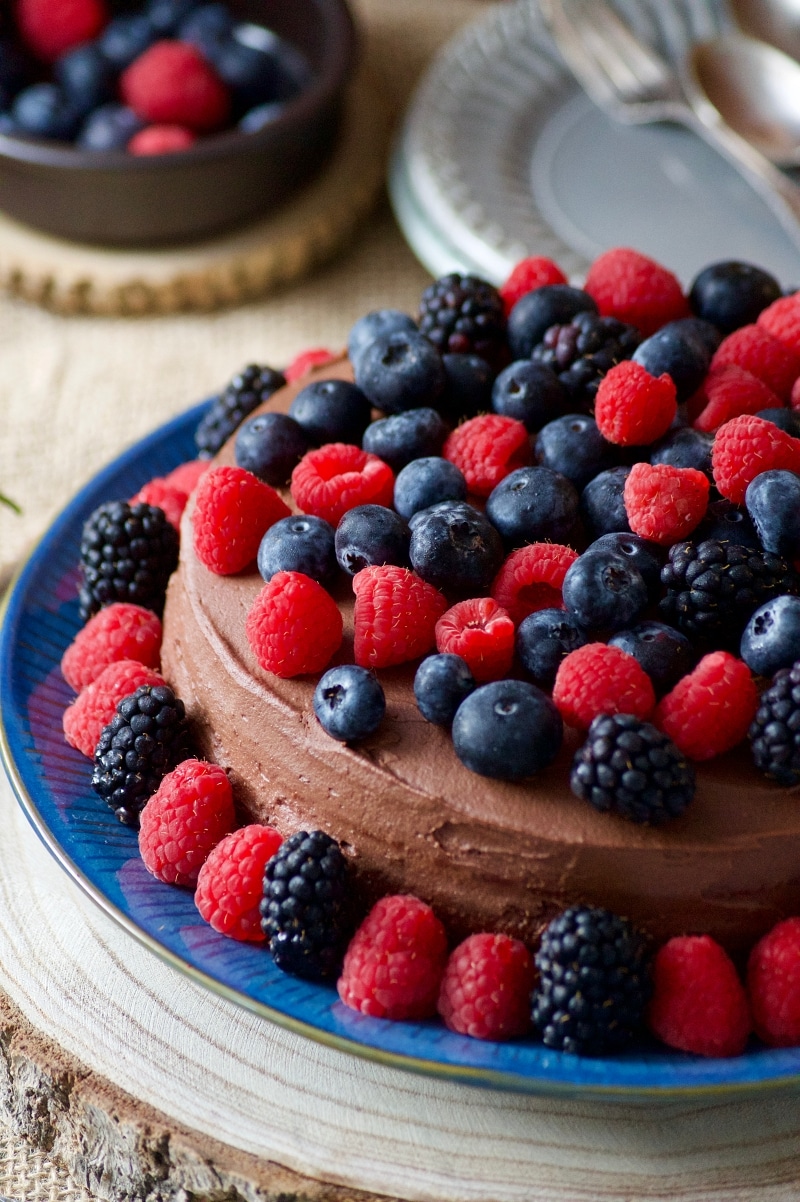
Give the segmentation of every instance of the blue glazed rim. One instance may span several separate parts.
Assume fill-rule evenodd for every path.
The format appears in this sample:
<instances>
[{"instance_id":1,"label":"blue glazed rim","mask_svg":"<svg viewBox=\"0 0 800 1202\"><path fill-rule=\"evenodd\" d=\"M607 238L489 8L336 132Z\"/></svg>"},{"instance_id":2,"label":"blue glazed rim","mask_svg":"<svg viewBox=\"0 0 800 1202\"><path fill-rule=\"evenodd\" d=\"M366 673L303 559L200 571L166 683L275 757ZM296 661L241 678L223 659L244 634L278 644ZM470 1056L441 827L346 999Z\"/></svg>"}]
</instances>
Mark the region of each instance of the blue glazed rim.
<instances>
[{"instance_id":1,"label":"blue glazed rim","mask_svg":"<svg viewBox=\"0 0 800 1202\"><path fill-rule=\"evenodd\" d=\"M755 1045L742 1056L731 1060L710 1060L651 1047L611 1059L589 1059L551 1051L531 1039L492 1044L454 1035L437 1022L394 1023L359 1015L342 1006L333 987L297 980L278 971L262 945L243 945L216 933L199 918L191 893L161 884L147 873L138 855L136 834L120 825L109 808L91 790L88 760L64 742L61 727L62 710L74 698L59 670L61 656L80 626L76 590L80 535L86 517L103 501L133 495L149 478L166 473L195 454L193 432L206 407L201 405L172 421L131 448L95 477L62 512L22 568L6 598L0 635L0 754L17 798L39 837L63 868L97 905L155 954L206 988L280 1025L336 1049L388 1065L476 1086L539 1094L605 1095L623 1100L742 1092L800 1085L800 1049L766 1049Z\"/></svg>"}]
</instances>

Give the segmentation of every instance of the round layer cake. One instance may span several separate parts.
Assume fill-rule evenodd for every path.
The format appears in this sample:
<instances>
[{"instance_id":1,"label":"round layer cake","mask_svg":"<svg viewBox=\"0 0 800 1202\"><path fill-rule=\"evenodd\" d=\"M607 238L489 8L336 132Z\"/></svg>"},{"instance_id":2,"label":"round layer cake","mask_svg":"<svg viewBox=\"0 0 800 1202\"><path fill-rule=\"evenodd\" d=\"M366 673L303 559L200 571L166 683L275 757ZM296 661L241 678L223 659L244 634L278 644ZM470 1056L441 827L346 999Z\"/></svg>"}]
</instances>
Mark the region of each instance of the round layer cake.
<instances>
[{"instance_id":1,"label":"round layer cake","mask_svg":"<svg viewBox=\"0 0 800 1202\"><path fill-rule=\"evenodd\" d=\"M337 743L322 730L311 709L316 678L281 679L259 668L245 635L246 615L263 582L255 567L237 576L214 576L193 553L191 501L183 518L181 563L171 582L164 617L163 670L195 721L201 753L228 769L243 820L274 824L283 834L320 827L340 841L349 857L365 904L388 892L412 892L431 904L454 938L479 930L504 931L532 943L555 913L572 903L600 905L627 916L659 941L680 933L709 933L734 952L744 952L777 921L800 910L800 806L797 791L769 783L751 765L748 746L697 767L697 795L683 816L662 827L641 826L596 810L570 793L569 768L581 735L566 728L563 750L545 772L518 784L473 775L456 757L448 731L424 721L411 691L416 663L379 672L388 705L385 720L375 735L354 747ZM344 358L281 390L262 408L285 411L310 378L353 378ZM345 638L334 662L353 662L353 599L349 581L342 579L336 597L344 616ZM234 463L231 441L214 462Z\"/></svg>"}]
</instances>

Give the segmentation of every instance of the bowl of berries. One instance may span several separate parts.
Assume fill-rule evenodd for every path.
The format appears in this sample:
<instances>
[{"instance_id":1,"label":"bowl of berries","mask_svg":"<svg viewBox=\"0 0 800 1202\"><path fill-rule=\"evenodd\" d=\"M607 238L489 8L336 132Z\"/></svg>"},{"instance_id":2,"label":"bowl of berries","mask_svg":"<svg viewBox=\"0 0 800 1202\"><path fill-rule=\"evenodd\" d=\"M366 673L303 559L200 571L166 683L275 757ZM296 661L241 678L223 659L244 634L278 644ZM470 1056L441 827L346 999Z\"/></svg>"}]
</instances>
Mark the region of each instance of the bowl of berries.
<instances>
[{"instance_id":1,"label":"bowl of berries","mask_svg":"<svg viewBox=\"0 0 800 1202\"><path fill-rule=\"evenodd\" d=\"M345 0L298 0L289 6L277 0L150 0L139 4L90 0L18 0L0 13L0 208L13 218L49 234L91 244L137 247L194 241L244 222L278 205L325 161L336 136L342 93L354 61L356 34Z\"/></svg>"}]
</instances>

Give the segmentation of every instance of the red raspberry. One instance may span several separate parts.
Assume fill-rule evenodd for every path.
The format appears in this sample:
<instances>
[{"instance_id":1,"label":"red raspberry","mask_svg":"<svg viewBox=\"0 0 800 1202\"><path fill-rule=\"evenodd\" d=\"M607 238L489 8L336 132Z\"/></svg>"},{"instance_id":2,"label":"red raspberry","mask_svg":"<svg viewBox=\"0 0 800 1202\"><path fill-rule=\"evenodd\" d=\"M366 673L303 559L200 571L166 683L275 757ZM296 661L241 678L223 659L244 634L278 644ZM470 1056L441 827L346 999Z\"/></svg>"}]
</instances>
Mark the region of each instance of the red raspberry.
<instances>
[{"instance_id":1,"label":"red raspberry","mask_svg":"<svg viewBox=\"0 0 800 1202\"><path fill-rule=\"evenodd\" d=\"M691 398L689 403L696 415L693 421L694 428L704 432L714 432L722 425L733 418L745 414L756 414L759 410L782 407L782 402L770 388L750 372L733 364L729 364L710 371L698 392Z\"/></svg>"},{"instance_id":2,"label":"red raspberry","mask_svg":"<svg viewBox=\"0 0 800 1202\"><path fill-rule=\"evenodd\" d=\"M632 361L625 361L612 367L601 381L596 394L595 417L599 430L607 440L617 445L647 445L667 432L677 412L676 388L672 379L666 372L656 379L639 364Z\"/></svg>"},{"instance_id":3,"label":"red raspberry","mask_svg":"<svg viewBox=\"0 0 800 1202\"><path fill-rule=\"evenodd\" d=\"M689 307L678 279L670 272L655 261L630 248L614 248L603 254L591 265L583 288L594 298L601 315L614 317L637 327L646 338L666 323L689 315Z\"/></svg>"},{"instance_id":4,"label":"red raspberry","mask_svg":"<svg viewBox=\"0 0 800 1202\"><path fill-rule=\"evenodd\" d=\"M307 453L294 468L291 479L291 495L301 511L324 519L336 526L344 514L352 508L365 504L391 506L394 492L394 475L391 469L383 460L353 445L341 443L330 443Z\"/></svg>"},{"instance_id":5,"label":"red raspberry","mask_svg":"<svg viewBox=\"0 0 800 1202\"><path fill-rule=\"evenodd\" d=\"M354 625L354 655L356 664L369 668L383 668L409 661L425 654L435 646L437 621L448 608L448 601L435 587L425 582L410 570L396 566L368 566L353 577L353 590L355 594Z\"/></svg>"},{"instance_id":6,"label":"red raspberry","mask_svg":"<svg viewBox=\"0 0 800 1202\"><path fill-rule=\"evenodd\" d=\"M62 657L61 670L66 682L79 693L95 680L110 664L123 660L131 660L153 669L158 669L162 636L162 623L153 611L134 604L117 602L105 607L95 614L79 632Z\"/></svg>"},{"instance_id":7,"label":"red raspberry","mask_svg":"<svg viewBox=\"0 0 800 1202\"><path fill-rule=\"evenodd\" d=\"M664 546L669 546L688 537L705 515L708 504L710 484L706 475L700 470L641 462L633 465L625 482L624 501L630 527L635 534Z\"/></svg>"},{"instance_id":8,"label":"red raspberry","mask_svg":"<svg viewBox=\"0 0 800 1202\"><path fill-rule=\"evenodd\" d=\"M498 1040L520 1037L526 1034L530 1024L530 994L536 977L532 957L523 943L504 934L479 933L468 937L451 954L447 962L439 993L438 1012L450 1030L479 1039Z\"/></svg>"},{"instance_id":9,"label":"red raspberry","mask_svg":"<svg viewBox=\"0 0 800 1202\"><path fill-rule=\"evenodd\" d=\"M533 543L514 551L507 557L493 583L491 593L496 602L507 611L515 625L519 625L525 617L539 610L547 608L563 608L561 590L567 570L577 558L577 552L570 547L558 544L542 543Z\"/></svg>"},{"instance_id":10,"label":"red raspberry","mask_svg":"<svg viewBox=\"0 0 800 1202\"><path fill-rule=\"evenodd\" d=\"M798 377L793 386L789 401L790 407L794 412L800 410L800 377Z\"/></svg>"},{"instance_id":11,"label":"red raspberry","mask_svg":"<svg viewBox=\"0 0 800 1202\"><path fill-rule=\"evenodd\" d=\"M712 471L715 484L722 495L738 505L743 505L747 486L758 475L767 470L780 468L800 474L800 441L766 420L754 415L742 415L727 422L717 431L712 449Z\"/></svg>"},{"instance_id":12,"label":"red raspberry","mask_svg":"<svg viewBox=\"0 0 800 1202\"><path fill-rule=\"evenodd\" d=\"M140 821L139 848L144 863L149 872L165 883L188 887L195 885L202 866L213 849L233 830L236 821L231 784L223 767L194 759L187 759L163 778L159 787L142 810Z\"/></svg>"},{"instance_id":13,"label":"red raspberry","mask_svg":"<svg viewBox=\"0 0 800 1202\"><path fill-rule=\"evenodd\" d=\"M163 478L166 483L185 493L188 497L195 489L201 478L211 468L208 460L195 459L180 465Z\"/></svg>"},{"instance_id":14,"label":"red raspberry","mask_svg":"<svg viewBox=\"0 0 800 1202\"><path fill-rule=\"evenodd\" d=\"M188 493L170 482L165 478L154 478L145 485L135 496L130 499L129 504L144 503L161 508L170 523L179 531L182 514L188 500Z\"/></svg>"},{"instance_id":15,"label":"red raspberry","mask_svg":"<svg viewBox=\"0 0 800 1202\"><path fill-rule=\"evenodd\" d=\"M779 341L758 324L750 324L736 330L724 339L714 354L711 363L712 370L731 363L748 371L762 381L784 402L788 402L793 383L800 375L800 355Z\"/></svg>"},{"instance_id":16,"label":"red raspberry","mask_svg":"<svg viewBox=\"0 0 800 1202\"><path fill-rule=\"evenodd\" d=\"M786 346L796 354L800 355L800 293L795 293L790 296L780 298L763 310L757 319L757 325Z\"/></svg>"},{"instance_id":17,"label":"red raspberry","mask_svg":"<svg viewBox=\"0 0 800 1202\"><path fill-rule=\"evenodd\" d=\"M447 954L447 942L444 928L429 906L411 895L392 895L378 901L356 932L348 946L337 988L341 999L348 1007L367 1015L395 1020L423 1019L434 1015Z\"/></svg>"},{"instance_id":18,"label":"red raspberry","mask_svg":"<svg viewBox=\"0 0 800 1202\"><path fill-rule=\"evenodd\" d=\"M84 688L78 697L65 711L63 717L63 729L67 742L89 758L93 758L96 747L103 729L114 717L118 702L135 692L141 685L162 685L166 683L159 673L134 660L121 660L110 664L97 676L95 680Z\"/></svg>"},{"instance_id":19,"label":"red raspberry","mask_svg":"<svg viewBox=\"0 0 800 1202\"><path fill-rule=\"evenodd\" d=\"M181 125L173 124L150 125L136 133L127 145L128 153L139 156L156 155L179 152L194 144L196 137L193 131Z\"/></svg>"},{"instance_id":20,"label":"red raspberry","mask_svg":"<svg viewBox=\"0 0 800 1202\"><path fill-rule=\"evenodd\" d=\"M199 132L208 132L222 127L230 116L231 103L228 89L201 53L193 46L185 42L165 39L157 42L144 51L121 75L119 86L122 99L143 121L156 125L180 125Z\"/></svg>"},{"instance_id":21,"label":"red raspberry","mask_svg":"<svg viewBox=\"0 0 800 1202\"><path fill-rule=\"evenodd\" d=\"M460 469L466 480L469 491L476 496L487 497L498 483L514 470L531 462L531 450L529 436L523 423L512 418L495 414L487 414L470 419L452 431L445 442L442 455Z\"/></svg>"},{"instance_id":22,"label":"red raspberry","mask_svg":"<svg viewBox=\"0 0 800 1202\"><path fill-rule=\"evenodd\" d=\"M654 1034L668 1046L684 1051L711 1057L731 1057L743 1053L752 1025L747 995L733 963L722 947L709 936L676 936L659 949L653 962L653 993L648 1012L648 1023Z\"/></svg>"},{"instance_id":23,"label":"red raspberry","mask_svg":"<svg viewBox=\"0 0 800 1202\"><path fill-rule=\"evenodd\" d=\"M280 571L260 590L246 619L246 634L253 653L262 668L283 678L322 671L341 644L343 631L342 616L334 600L319 583L304 574L293 571Z\"/></svg>"},{"instance_id":24,"label":"red raspberry","mask_svg":"<svg viewBox=\"0 0 800 1202\"><path fill-rule=\"evenodd\" d=\"M782 1047L800 1045L800 917L791 917L775 925L752 949L747 966L747 986L756 1034L769 1046Z\"/></svg>"},{"instance_id":25,"label":"red raspberry","mask_svg":"<svg viewBox=\"0 0 800 1202\"><path fill-rule=\"evenodd\" d=\"M271 827L252 824L226 835L214 848L201 868L197 880L195 903L202 917L217 931L240 941L263 942L265 937L260 924L259 904L262 897L265 864L277 851L283 840L278 831Z\"/></svg>"},{"instance_id":26,"label":"red raspberry","mask_svg":"<svg viewBox=\"0 0 800 1202\"><path fill-rule=\"evenodd\" d=\"M17 0L15 16L20 35L31 51L45 61L52 62L73 48L96 37L107 23L108 12L105 0Z\"/></svg>"},{"instance_id":27,"label":"red raspberry","mask_svg":"<svg viewBox=\"0 0 800 1202\"><path fill-rule=\"evenodd\" d=\"M438 620L435 627L436 647L439 652L459 655L465 660L477 682L501 679L510 670L514 655L515 635L514 624L507 612L490 597L466 599L454 605Z\"/></svg>"},{"instance_id":28,"label":"red raspberry","mask_svg":"<svg viewBox=\"0 0 800 1202\"><path fill-rule=\"evenodd\" d=\"M726 651L717 651L703 657L693 671L681 679L659 703L653 720L656 726L669 736L684 755L695 760L706 760L730 750L744 738L758 708L759 694L747 665Z\"/></svg>"},{"instance_id":29,"label":"red raspberry","mask_svg":"<svg viewBox=\"0 0 800 1202\"><path fill-rule=\"evenodd\" d=\"M553 688L553 700L566 723L580 729L587 729L598 714L631 714L642 719L648 719L655 706L655 696L651 680L634 657L619 648L598 642L585 645L568 654L559 666Z\"/></svg>"},{"instance_id":30,"label":"red raspberry","mask_svg":"<svg viewBox=\"0 0 800 1202\"><path fill-rule=\"evenodd\" d=\"M543 286L568 283L567 277L554 261L544 256L533 256L524 259L517 263L506 281L499 289L507 316L518 300L527 293Z\"/></svg>"},{"instance_id":31,"label":"red raspberry","mask_svg":"<svg viewBox=\"0 0 800 1202\"><path fill-rule=\"evenodd\" d=\"M202 478L197 490L193 517L195 553L200 561L215 574L225 575L238 573L248 567L256 557L261 540L267 529L291 512L276 490L244 469L230 465L210 469Z\"/></svg>"},{"instance_id":32,"label":"red raspberry","mask_svg":"<svg viewBox=\"0 0 800 1202\"><path fill-rule=\"evenodd\" d=\"M287 382L291 383L301 378L307 374L315 367L325 366L337 359L337 355L326 348L311 348L299 353L292 361L283 373Z\"/></svg>"}]
</instances>

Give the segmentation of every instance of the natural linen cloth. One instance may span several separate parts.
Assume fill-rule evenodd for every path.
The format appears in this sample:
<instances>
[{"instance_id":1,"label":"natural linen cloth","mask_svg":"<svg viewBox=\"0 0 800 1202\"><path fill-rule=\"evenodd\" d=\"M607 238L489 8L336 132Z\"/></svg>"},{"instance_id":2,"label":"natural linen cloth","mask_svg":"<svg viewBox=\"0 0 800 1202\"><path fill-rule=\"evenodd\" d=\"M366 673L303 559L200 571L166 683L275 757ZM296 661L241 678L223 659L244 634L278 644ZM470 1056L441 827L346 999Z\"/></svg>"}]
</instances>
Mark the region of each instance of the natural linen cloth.
<instances>
[{"instance_id":1,"label":"natural linen cloth","mask_svg":"<svg viewBox=\"0 0 800 1202\"><path fill-rule=\"evenodd\" d=\"M82 484L125 447L182 410L216 390L247 362L284 365L301 349L315 345L342 347L353 320L370 309L389 305L413 312L429 276L409 252L385 202L345 252L336 260L305 281L258 303L212 315L187 315L139 319L63 318L0 295L0 491L14 498L24 511L20 517L0 506L0 567L19 558ZM436 49L465 22L479 16L488 5L474 0L352 0L363 34L363 52L395 116L399 115L418 76ZM0 1130L0 1195L26 1202L77 1202L90 1196L44 1154L23 1144L10 1130Z\"/></svg>"}]
</instances>

